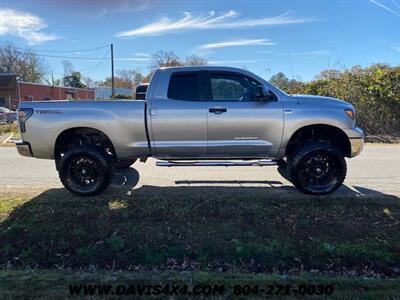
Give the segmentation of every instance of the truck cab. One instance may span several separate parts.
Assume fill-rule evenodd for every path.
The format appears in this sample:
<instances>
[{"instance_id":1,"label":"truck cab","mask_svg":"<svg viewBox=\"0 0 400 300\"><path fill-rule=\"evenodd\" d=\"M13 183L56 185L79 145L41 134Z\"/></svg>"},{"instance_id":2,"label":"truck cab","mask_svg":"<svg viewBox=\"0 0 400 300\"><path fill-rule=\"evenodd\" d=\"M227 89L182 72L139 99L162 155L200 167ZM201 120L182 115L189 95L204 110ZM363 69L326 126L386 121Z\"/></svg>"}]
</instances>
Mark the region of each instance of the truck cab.
<instances>
[{"instance_id":1,"label":"truck cab","mask_svg":"<svg viewBox=\"0 0 400 300\"><path fill-rule=\"evenodd\" d=\"M232 68L210 67L186 67L182 68L168 68L157 71L152 80L155 84L151 85L147 94L148 116L151 126L150 135L151 145L154 150L154 155L159 158L166 159L189 158L193 159L200 158L214 159L219 158L233 159L238 158L257 158L274 157L278 154L281 144L283 129L283 101L286 95L253 74ZM260 86L268 90L269 96L260 94Z\"/></svg>"}]
</instances>

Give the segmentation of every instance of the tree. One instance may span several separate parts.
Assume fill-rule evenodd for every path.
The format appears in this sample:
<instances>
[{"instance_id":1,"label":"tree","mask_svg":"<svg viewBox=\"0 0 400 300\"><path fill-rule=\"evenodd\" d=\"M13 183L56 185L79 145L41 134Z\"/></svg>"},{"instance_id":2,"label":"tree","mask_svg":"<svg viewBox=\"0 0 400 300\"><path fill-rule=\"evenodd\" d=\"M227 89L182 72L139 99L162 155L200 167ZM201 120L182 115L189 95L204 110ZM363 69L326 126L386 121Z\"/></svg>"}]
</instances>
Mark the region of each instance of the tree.
<instances>
[{"instance_id":1,"label":"tree","mask_svg":"<svg viewBox=\"0 0 400 300\"><path fill-rule=\"evenodd\" d=\"M76 72L73 65L70 61L66 60L65 59L62 63L64 70L64 75L62 81L64 86L68 87L85 88L86 86L81 81L81 73L77 71Z\"/></svg>"},{"instance_id":2,"label":"tree","mask_svg":"<svg viewBox=\"0 0 400 300\"><path fill-rule=\"evenodd\" d=\"M131 89L134 87L133 78L135 72L133 70L123 69L124 70L119 70L117 73L119 78L118 79L119 83L120 81L121 83L119 87L122 87Z\"/></svg>"},{"instance_id":3,"label":"tree","mask_svg":"<svg viewBox=\"0 0 400 300\"><path fill-rule=\"evenodd\" d=\"M63 85L67 87L85 88L86 87L81 81L81 76L80 72L72 72L72 74L64 77L63 80Z\"/></svg>"},{"instance_id":4,"label":"tree","mask_svg":"<svg viewBox=\"0 0 400 300\"><path fill-rule=\"evenodd\" d=\"M144 76L141 71L140 69L134 68L136 69L127 70L129 69L124 69L119 71L118 74L120 78L128 83L129 83L131 89L132 88L143 82Z\"/></svg>"},{"instance_id":5,"label":"tree","mask_svg":"<svg viewBox=\"0 0 400 300\"><path fill-rule=\"evenodd\" d=\"M357 124L369 135L384 134L399 136L400 128L400 67L392 67L386 64L375 64L365 68L357 66L342 71L330 69L321 71L311 82L302 82L298 80L289 80L283 73L279 73L271 77L270 82L286 91L294 93L294 89L297 93L327 96L342 99L350 103L355 107Z\"/></svg>"},{"instance_id":6,"label":"tree","mask_svg":"<svg viewBox=\"0 0 400 300\"><path fill-rule=\"evenodd\" d=\"M203 65L207 65L207 60L201 57L196 55L194 55L186 57L184 64L187 66L194 66Z\"/></svg>"},{"instance_id":7,"label":"tree","mask_svg":"<svg viewBox=\"0 0 400 300\"><path fill-rule=\"evenodd\" d=\"M314 78L318 80L321 79L328 79L339 78L341 74L339 70L332 69L328 69L320 72L320 73Z\"/></svg>"},{"instance_id":8,"label":"tree","mask_svg":"<svg viewBox=\"0 0 400 300\"><path fill-rule=\"evenodd\" d=\"M91 78L87 76L83 76L85 77L82 77L82 80L84 84L87 88L94 88L94 87L96 84L96 82Z\"/></svg>"},{"instance_id":9,"label":"tree","mask_svg":"<svg viewBox=\"0 0 400 300\"><path fill-rule=\"evenodd\" d=\"M63 60L62 63L64 71L63 73L63 77L65 77L69 76L74 72L74 68L73 64L69 61L67 60Z\"/></svg>"},{"instance_id":10,"label":"tree","mask_svg":"<svg viewBox=\"0 0 400 300\"><path fill-rule=\"evenodd\" d=\"M124 79L117 76L115 76L114 79L114 87L117 88L132 88L132 86L131 82L128 82ZM98 85L105 87L112 87L112 81L111 77L108 77Z\"/></svg>"},{"instance_id":11,"label":"tree","mask_svg":"<svg viewBox=\"0 0 400 300\"><path fill-rule=\"evenodd\" d=\"M17 48L13 43L8 42L1 46L0 47L0 73L11 73L16 74L19 80L28 82L39 83L43 81L47 74L47 69L43 61L33 52L29 50L24 50Z\"/></svg>"},{"instance_id":12,"label":"tree","mask_svg":"<svg viewBox=\"0 0 400 300\"><path fill-rule=\"evenodd\" d=\"M190 66L205 65L207 64L207 60L199 56L195 55L189 56L185 58L185 60L180 59L180 58L171 51L159 51L152 55L152 64L150 68L153 71L158 68L164 67L183 66Z\"/></svg>"},{"instance_id":13,"label":"tree","mask_svg":"<svg viewBox=\"0 0 400 300\"><path fill-rule=\"evenodd\" d=\"M137 69L133 76L133 82L135 86L136 86L146 81L146 76L143 75L141 71L142 70Z\"/></svg>"},{"instance_id":14,"label":"tree","mask_svg":"<svg viewBox=\"0 0 400 300\"><path fill-rule=\"evenodd\" d=\"M185 66L190 66L205 65L207 64L207 60L203 58L196 55L188 56L184 61L171 51L159 51L152 55L152 63L150 67L150 71L148 75L144 77L142 82L148 82L154 73L156 69L164 67Z\"/></svg>"},{"instance_id":15,"label":"tree","mask_svg":"<svg viewBox=\"0 0 400 300\"><path fill-rule=\"evenodd\" d=\"M180 66L184 65L184 64L180 59L179 57L175 55L172 51L158 51L157 53L153 54L152 59L151 72L154 72L155 69L163 67L167 67Z\"/></svg>"},{"instance_id":16,"label":"tree","mask_svg":"<svg viewBox=\"0 0 400 300\"><path fill-rule=\"evenodd\" d=\"M329 71L323 70L313 81L307 83L303 93L335 97L349 102L355 106L357 123L368 134L392 134L397 135L400 131L400 67L393 68L385 64L376 64L365 68L355 66L341 72L335 72L335 76Z\"/></svg>"},{"instance_id":17,"label":"tree","mask_svg":"<svg viewBox=\"0 0 400 300\"><path fill-rule=\"evenodd\" d=\"M284 73L280 72L271 77L269 80L270 83L285 91L288 91L289 89L289 80Z\"/></svg>"},{"instance_id":18,"label":"tree","mask_svg":"<svg viewBox=\"0 0 400 300\"><path fill-rule=\"evenodd\" d=\"M304 86L305 84L299 80L293 79L289 80L284 73L280 72L271 77L269 81L272 84L278 87L284 91L292 94L296 93L300 93L304 90Z\"/></svg>"},{"instance_id":19,"label":"tree","mask_svg":"<svg viewBox=\"0 0 400 300\"><path fill-rule=\"evenodd\" d=\"M117 72L117 76L114 77L114 86L117 88L126 88L133 89L138 85L143 82L144 82L145 78L140 69L122 69ZM112 82L111 77L107 77L104 81L100 83L100 86L112 87Z\"/></svg>"}]
</instances>

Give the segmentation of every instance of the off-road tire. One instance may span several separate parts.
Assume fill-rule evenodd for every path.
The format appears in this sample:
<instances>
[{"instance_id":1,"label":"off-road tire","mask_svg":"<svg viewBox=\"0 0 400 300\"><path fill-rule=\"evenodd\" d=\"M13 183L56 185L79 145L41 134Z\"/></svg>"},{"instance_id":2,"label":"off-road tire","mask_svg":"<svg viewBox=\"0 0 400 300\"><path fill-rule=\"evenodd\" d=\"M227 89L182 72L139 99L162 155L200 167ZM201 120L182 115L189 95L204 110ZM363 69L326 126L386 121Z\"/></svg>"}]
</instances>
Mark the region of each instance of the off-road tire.
<instances>
[{"instance_id":1,"label":"off-road tire","mask_svg":"<svg viewBox=\"0 0 400 300\"><path fill-rule=\"evenodd\" d=\"M306 194L319 195L323 195L332 193L338 189L342 184L345 178L347 170L346 163L343 153L335 146L326 141L310 141L297 148L288 158L287 169L287 173L291 182L301 191Z\"/></svg>"},{"instance_id":2,"label":"off-road tire","mask_svg":"<svg viewBox=\"0 0 400 300\"><path fill-rule=\"evenodd\" d=\"M82 146L78 146L67 151L59 161L59 177L64 187L72 193L82 196L92 196L100 193L109 186L112 180L114 172L114 162L112 158L100 148L90 146ZM92 181L90 180L82 179L83 174L88 174L86 173L93 174L93 183L85 185L86 183ZM77 168L81 168L79 172ZM86 172L81 174L84 170Z\"/></svg>"}]
</instances>

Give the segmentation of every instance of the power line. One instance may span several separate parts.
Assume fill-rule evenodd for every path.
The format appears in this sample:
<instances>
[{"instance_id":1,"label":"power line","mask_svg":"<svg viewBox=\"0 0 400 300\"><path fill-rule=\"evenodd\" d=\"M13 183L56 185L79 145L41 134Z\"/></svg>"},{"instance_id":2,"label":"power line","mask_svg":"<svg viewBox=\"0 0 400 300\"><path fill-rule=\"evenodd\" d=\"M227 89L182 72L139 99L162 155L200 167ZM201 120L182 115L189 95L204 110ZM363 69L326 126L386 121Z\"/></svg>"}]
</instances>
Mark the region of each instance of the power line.
<instances>
[{"instance_id":1,"label":"power line","mask_svg":"<svg viewBox=\"0 0 400 300\"><path fill-rule=\"evenodd\" d=\"M40 52L45 52L62 53L66 53L77 52L75 53L82 52L86 52L101 49L109 47L108 43L107 45L97 47L88 49L84 49L70 50L46 50L34 49L30 49L31 51Z\"/></svg>"},{"instance_id":2,"label":"power line","mask_svg":"<svg viewBox=\"0 0 400 300\"><path fill-rule=\"evenodd\" d=\"M114 70L113 66L114 62L113 55L113 44L108 44L106 45L86 49L66 50L59 50L31 49L18 47L14 46L16 49L20 50L33 52L36 56L40 57L49 58L54 58L74 60L97 60L98 62L93 65L83 70L88 70L84 76L86 76L96 69L100 64L106 60L108 60L107 56L111 53L112 76L112 80L114 80ZM72 56L56 55L37 53L39 52L62 53L73 53L78 55L83 53L79 52L85 52L102 49L110 47L103 57L80 57ZM7 45L4 43L0 43L0 44Z\"/></svg>"},{"instance_id":3,"label":"power line","mask_svg":"<svg viewBox=\"0 0 400 300\"><path fill-rule=\"evenodd\" d=\"M87 71L84 75L84 76L88 76L88 74L89 74L97 68L100 64L104 62L105 59L109 54L111 50L108 50L105 54L103 58L100 60Z\"/></svg>"},{"instance_id":4,"label":"power line","mask_svg":"<svg viewBox=\"0 0 400 300\"><path fill-rule=\"evenodd\" d=\"M38 54L34 54L40 57L60 58L61 58L73 60L103 60L106 58L92 57L78 57L66 56L52 55Z\"/></svg>"},{"instance_id":5,"label":"power line","mask_svg":"<svg viewBox=\"0 0 400 300\"><path fill-rule=\"evenodd\" d=\"M111 46L108 44L105 45L92 48L85 49L67 50L50 50L42 49L44 50L38 49L24 48L18 47L14 47L20 50L36 52L46 52L61 53L86 52L101 49L106 48Z\"/></svg>"}]
</instances>

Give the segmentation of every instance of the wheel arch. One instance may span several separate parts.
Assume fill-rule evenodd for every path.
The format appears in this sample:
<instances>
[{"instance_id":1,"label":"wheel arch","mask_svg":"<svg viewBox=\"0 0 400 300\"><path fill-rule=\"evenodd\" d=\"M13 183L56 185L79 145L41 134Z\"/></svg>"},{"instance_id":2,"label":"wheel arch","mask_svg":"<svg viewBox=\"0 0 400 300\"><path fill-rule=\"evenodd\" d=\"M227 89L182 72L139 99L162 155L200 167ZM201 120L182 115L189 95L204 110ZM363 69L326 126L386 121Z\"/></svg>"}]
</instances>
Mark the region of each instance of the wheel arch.
<instances>
[{"instance_id":1,"label":"wheel arch","mask_svg":"<svg viewBox=\"0 0 400 300\"><path fill-rule=\"evenodd\" d=\"M66 129L60 133L57 137L55 141L54 148L54 157L56 160L60 158L61 153L66 150L70 146L79 138L83 138L86 144L104 147L107 147L114 160L117 160L117 157L114 146L111 139L102 131L98 129L90 127L75 127Z\"/></svg>"},{"instance_id":2,"label":"wheel arch","mask_svg":"<svg viewBox=\"0 0 400 300\"><path fill-rule=\"evenodd\" d=\"M327 141L333 144L339 148L345 157L351 157L351 145L348 137L344 131L338 127L332 125L322 124L311 124L298 128L291 136L286 146L285 151L285 156L290 155L293 151L297 147L303 142L308 141L313 139Z\"/></svg>"}]
</instances>

